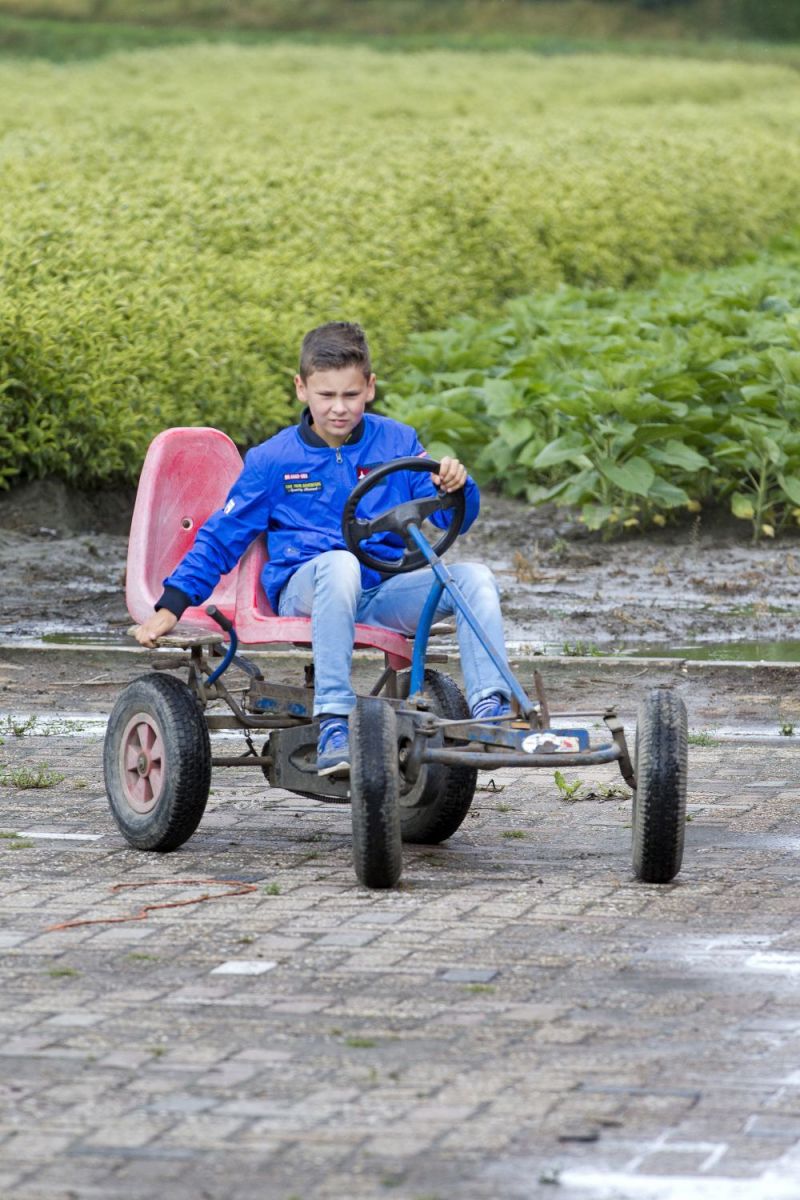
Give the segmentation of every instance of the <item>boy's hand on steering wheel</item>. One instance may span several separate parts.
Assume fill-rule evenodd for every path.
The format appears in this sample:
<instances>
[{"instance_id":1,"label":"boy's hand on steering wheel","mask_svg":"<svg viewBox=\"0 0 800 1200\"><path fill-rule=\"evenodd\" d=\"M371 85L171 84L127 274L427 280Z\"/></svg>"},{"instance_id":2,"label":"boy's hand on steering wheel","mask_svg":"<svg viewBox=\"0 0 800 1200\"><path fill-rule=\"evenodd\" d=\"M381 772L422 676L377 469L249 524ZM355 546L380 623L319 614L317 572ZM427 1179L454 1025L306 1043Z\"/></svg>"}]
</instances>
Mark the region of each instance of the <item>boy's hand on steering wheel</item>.
<instances>
[{"instance_id":1,"label":"boy's hand on steering wheel","mask_svg":"<svg viewBox=\"0 0 800 1200\"><path fill-rule=\"evenodd\" d=\"M432 474L431 478L435 486L449 493L456 491L464 487L468 474L466 469L460 461L453 457L445 456L440 461L440 469L438 474Z\"/></svg>"}]
</instances>

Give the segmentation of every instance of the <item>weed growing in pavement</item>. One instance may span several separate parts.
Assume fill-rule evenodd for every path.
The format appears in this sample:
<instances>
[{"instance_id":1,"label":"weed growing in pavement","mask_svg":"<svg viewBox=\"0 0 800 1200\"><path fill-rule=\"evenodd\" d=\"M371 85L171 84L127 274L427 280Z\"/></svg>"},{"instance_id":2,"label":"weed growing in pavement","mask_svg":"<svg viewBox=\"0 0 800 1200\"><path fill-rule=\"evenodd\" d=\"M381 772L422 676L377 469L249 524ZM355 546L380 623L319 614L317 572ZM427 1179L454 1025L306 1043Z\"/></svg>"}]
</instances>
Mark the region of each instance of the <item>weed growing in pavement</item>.
<instances>
[{"instance_id":1,"label":"weed growing in pavement","mask_svg":"<svg viewBox=\"0 0 800 1200\"><path fill-rule=\"evenodd\" d=\"M560 1185L561 1167L553 1167L543 1170L539 1177L538 1182L542 1184Z\"/></svg>"},{"instance_id":2,"label":"weed growing in pavement","mask_svg":"<svg viewBox=\"0 0 800 1200\"><path fill-rule=\"evenodd\" d=\"M790 722L783 722L780 727L779 733L782 736L790 737L794 735L795 729L794 724Z\"/></svg>"},{"instance_id":3,"label":"weed growing in pavement","mask_svg":"<svg viewBox=\"0 0 800 1200\"><path fill-rule=\"evenodd\" d=\"M65 966L56 966L48 969L48 975L53 978L59 978L76 977L80 975L80 971L74 968Z\"/></svg>"},{"instance_id":4,"label":"weed growing in pavement","mask_svg":"<svg viewBox=\"0 0 800 1200\"><path fill-rule=\"evenodd\" d=\"M577 794L583 786L582 780L578 779L568 783L563 773L559 770L555 770L554 775L554 780L559 791L561 798L566 801L572 801L577 798Z\"/></svg>"},{"instance_id":5,"label":"weed growing in pavement","mask_svg":"<svg viewBox=\"0 0 800 1200\"><path fill-rule=\"evenodd\" d=\"M590 801L629 800L630 792L624 787L617 784L600 784L595 787L587 787L579 778L569 783L561 771L557 770L554 773L554 779L562 798L565 802L574 803L580 801Z\"/></svg>"},{"instance_id":6,"label":"weed growing in pavement","mask_svg":"<svg viewBox=\"0 0 800 1200\"><path fill-rule=\"evenodd\" d=\"M524 839L527 835L525 831L521 830L508 830L503 832L501 836L506 839Z\"/></svg>"},{"instance_id":7,"label":"weed growing in pavement","mask_svg":"<svg viewBox=\"0 0 800 1200\"><path fill-rule=\"evenodd\" d=\"M264 893L268 895L276 895L280 894L281 889L279 884L274 882L267 885L264 889Z\"/></svg>"},{"instance_id":8,"label":"weed growing in pavement","mask_svg":"<svg viewBox=\"0 0 800 1200\"><path fill-rule=\"evenodd\" d=\"M22 789L43 789L53 787L65 779L64 775L52 769L45 763L32 770L24 766L10 769L0 776L0 785Z\"/></svg>"},{"instance_id":9,"label":"weed growing in pavement","mask_svg":"<svg viewBox=\"0 0 800 1200\"><path fill-rule=\"evenodd\" d=\"M42 724L37 732L50 735L60 736L75 733L79 733L87 731L91 726L85 721L57 717L52 719L42 718Z\"/></svg>"},{"instance_id":10,"label":"weed growing in pavement","mask_svg":"<svg viewBox=\"0 0 800 1200\"><path fill-rule=\"evenodd\" d=\"M352 1048L374 1048L377 1044L376 1040L368 1037L356 1036L348 1036L345 1040L345 1045Z\"/></svg>"},{"instance_id":11,"label":"weed growing in pavement","mask_svg":"<svg viewBox=\"0 0 800 1200\"><path fill-rule=\"evenodd\" d=\"M18 717L8 714L5 718L0 727L5 733L18 738L25 736L25 734L33 731L37 725L38 719L37 715L32 715L27 718Z\"/></svg>"},{"instance_id":12,"label":"weed growing in pavement","mask_svg":"<svg viewBox=\"0 0 800 1200\"><path fill-rule=\"evenodd\" d=\"M719 744L710 732L706 731L700 731L693 733L688 733L688 745L713 747Z\"/></svg>"},{"instance_id":13,"label":"weed growing in pavement","mask_svg":"<svg viewBox=\"0 0 800 1200\"><path fill-rule=\"evenodd\" d=\"M624 800L628 800L631 794L627 788L618 784L613 784L609 785L600 785L594 789L587 795L587 799L591 797L602 800L610 800L615 799Z\"/></svg>"},{"instance_id":14,"label":"weed growing in pavement","mask_svg":"<svg viewBox=\"0 0 800 1200\"><path fill-rule=\"evenodd\" d=\"M475 983L467 986L466 990L470 993L474 994L487 993L493 993L495 990L495 986L488 984Z\"/></svg>"}]
</instances>

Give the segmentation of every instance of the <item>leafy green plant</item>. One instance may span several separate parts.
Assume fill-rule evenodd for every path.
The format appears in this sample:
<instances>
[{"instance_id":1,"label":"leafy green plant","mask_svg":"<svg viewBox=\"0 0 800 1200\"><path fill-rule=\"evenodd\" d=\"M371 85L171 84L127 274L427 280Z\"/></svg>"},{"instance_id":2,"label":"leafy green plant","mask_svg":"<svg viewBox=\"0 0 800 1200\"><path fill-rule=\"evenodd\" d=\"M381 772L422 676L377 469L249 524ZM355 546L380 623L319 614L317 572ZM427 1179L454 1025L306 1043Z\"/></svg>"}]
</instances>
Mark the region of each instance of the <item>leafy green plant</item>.
<instances>
[{"instance_id":1,"label":"leafy green plant","mask_svg":"<svg viewBox=\"0 0 800 1200\"><path fill-rule=\"evenodd\" d=\"M734 515L751 523L754 538L774 535L780 528L800 520L800 352L797 342L800 298L797 288L800 245L791 242L739 267L697 274L665 275L652 290L594 290L566 288L509 302L503 318L484 328L467 319L415 341L416 364L397 380L389 408L397 416L414 407L421 378L446 411L452 370L474 337L493 347L489 364L470 374L473 390L482 396L479 431L484 438L487 420L495 431L475 461L478 477L499 479L504 489L535 504L547 502L580 506L581 520L594 531L663 523L674 511L698 512L704 504L727 503ZM452 450L462 453L458 435L453 434Z\"/></svg>"},{"instance_id":2,"label":"leafy green plant","mask_svg":"<svg viewBox=\"0 0 800 1200\"><path fill-rule=\"evenodd\" d=\"M23 766L7 769L0 777L0 785L22 789L45 789L55 786L65 779L64 775L52 769L45 763L32 769Z\"/></svg>"},{"instance_id":3,"label":"leafy green plant","mask_svg":"<svg viewBox=\"0 0 800 1200\"><path fill-rule=\"evenodd\" d=\"M557 769L554 773L554 780L562 799L569 802L573 801L577 798L580 791L584 786L582 781L578 779L568 782L562 772Z\"/></svg>"},{"instance_id":4,"label":"leafy green plant","mask_svg":"<svg viewBox=\"0 0 800 1200\"><path fill-rule=\"evenodd\" d=\"M37 715L33 714L26 718L18 717L8 713L0 724L0 728L6 733L18 738L25 736L25 734L33 731L37 725L38 719Z\"/></svg>"},{"instance_id":5,"label":"leafy green plant","mask_svg":"<svg viewBox=\"0 0 800 1200\"><path fill-rule=\"evenodd\" d=\"M603 652L594 643L590 643L579 640L573 643L569 642L564 643L561 650L562 655L567 656L585 657L588 656L596 657L601 656Z\"/></svg>"},{"instance_id":6,"label":"leafy green plant","mask_svg":"<svg viewBox=\"0 0 800 1200\"><path fill-rule=\"evenodd\" d=\"M715 746L719 743L709 731L698 731L696 732L689 732L687 740L689 745L710 747Z\"/></svg>"}]
</instances>

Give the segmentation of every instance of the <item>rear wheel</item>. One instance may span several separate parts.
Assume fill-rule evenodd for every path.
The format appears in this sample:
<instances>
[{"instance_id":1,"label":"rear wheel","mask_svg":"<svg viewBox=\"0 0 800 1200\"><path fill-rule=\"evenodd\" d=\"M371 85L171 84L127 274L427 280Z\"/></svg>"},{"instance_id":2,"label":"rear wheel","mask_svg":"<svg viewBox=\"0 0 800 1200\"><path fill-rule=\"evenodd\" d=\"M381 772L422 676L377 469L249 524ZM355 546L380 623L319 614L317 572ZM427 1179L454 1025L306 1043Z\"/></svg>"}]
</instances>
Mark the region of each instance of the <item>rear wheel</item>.
<instances>
[{"instance_id":1,"label":"rear wheel","mask_svg":"<svg viewBox=\"0 0 800 1200\"><path fill-rule=\"evenodd\" d=\"M357 877L361 883L370 888L391 888L399 881L402 868L402 853L399 802L398 744L395 712L383 699L359 698L350 716L351 790L351 807L354 864Z\"/></svg>"},{"instance_id":2,"label":"rear wheel","mask_svg":"<svg viewBox=\"0 0 800 1200\"><path fill-rule=\"evenodd\" d=\"M682 863L685 830L688 758L687 712L683 701L670 689L654 689L645 698L638 711L634 770L636 785L633 801L633 870L640 880L651 883L667 883L677 875Z\"/></svg>"},{"instance_id":3,"label":"rear wheel","mask_svg":"<svg viewBox=\"0 0 800 1200\"><path fill-rule=\"evenodd\" d=\"M413 784L405 785L401 777L400 817L403 842L436 844L447 839L460 827L472 803L477 780L477 769L469 767L429 764L423 766L417 779ZM453 679L445 673L429 669L424 672L424 692L432 701L433 711L440 717L455 720L467 719L470 714L463 694ZM410 677L406 672L401 678L401 693L407 696Z\"/></svg>"},{"instance_id":4,"label":"rear wheel","mask_svg":"<svg viewBox=\"0 0 800 1200\"><path fill-rule=\"evenodd\" d=\"M136 680L121 693L110 715L104 743L104 771L106 788L113 816L127 842L139 850L173 851L193 834L201 820L208 797L211 775L211 751L208 729L194 693L179 678L169 675L147 675Z\"/></svg>"}]
</instances>

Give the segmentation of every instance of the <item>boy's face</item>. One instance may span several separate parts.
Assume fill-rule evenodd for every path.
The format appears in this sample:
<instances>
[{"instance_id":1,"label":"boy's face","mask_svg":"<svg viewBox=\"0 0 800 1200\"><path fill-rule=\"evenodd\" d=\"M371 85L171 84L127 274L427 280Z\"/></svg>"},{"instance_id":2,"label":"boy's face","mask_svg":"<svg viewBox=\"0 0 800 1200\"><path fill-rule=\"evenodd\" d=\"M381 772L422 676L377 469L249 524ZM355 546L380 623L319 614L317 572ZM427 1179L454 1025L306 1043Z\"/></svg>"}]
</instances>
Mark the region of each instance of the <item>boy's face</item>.
<instances>
[{"instance_id":1,"label":"boy's face","mask_svg":"<svg viewBox=\"0 0 800 1200\"><path fill-rule=\"evenodd\" d=\"M333 449L342 446L363 417L366 406L375 396L375 374L367 377L358 366L340 368L315 371L304 381L300 375L295 376L295 386L298 399L309 408L315 432Z\"/></svg>"}]
</instances>

